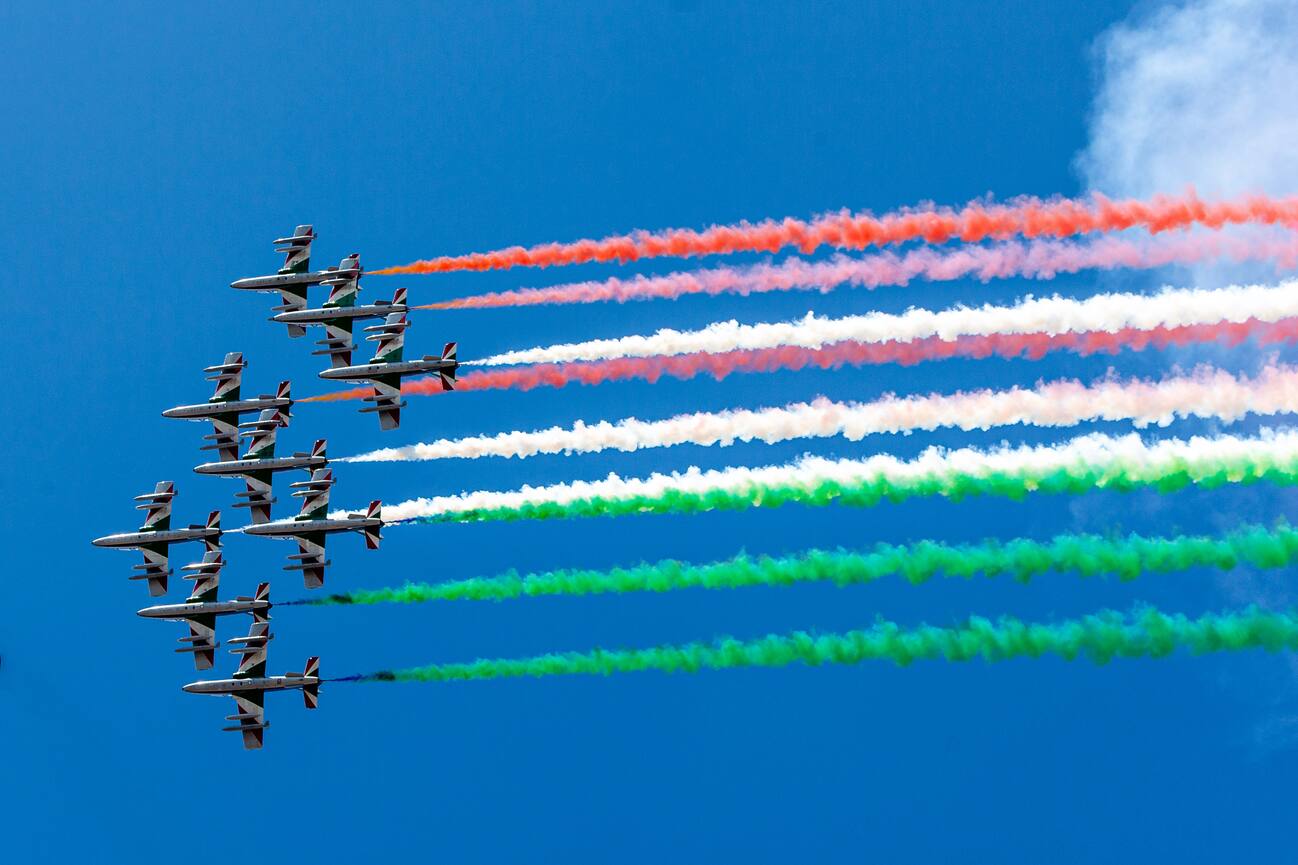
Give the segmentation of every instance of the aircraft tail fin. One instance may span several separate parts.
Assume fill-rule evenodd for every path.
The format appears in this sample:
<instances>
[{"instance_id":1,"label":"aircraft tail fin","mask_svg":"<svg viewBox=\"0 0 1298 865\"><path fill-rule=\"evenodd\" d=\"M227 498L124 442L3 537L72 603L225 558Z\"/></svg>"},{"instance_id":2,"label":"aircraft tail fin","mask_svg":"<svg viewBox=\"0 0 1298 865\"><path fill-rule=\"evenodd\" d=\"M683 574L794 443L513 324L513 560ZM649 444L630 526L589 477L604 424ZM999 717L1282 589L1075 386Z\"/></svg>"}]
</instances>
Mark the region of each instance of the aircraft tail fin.
<instances>
[{"instance_id":1,"label":"aircraft tail fin","mask_svg":"<svg viewBox=\"0 0 1298 865\"><path fill-rule=\"evenodd\" d=\"M453 391L456 381L456 375L458 367L456 342L449 342L445 346L440 359L450 365L438 370L443 391Z\"/></svg>"},{"instance_id":2,"label":"aircraft tail fin","mask_svg":"<svg viewBox=\"0 0 1298 865\"><path fill-rule=\"evenodd\" d=\"M302 687L305 706L308 710L318 708L319 694L319 681ZM304 676L319 678L320 674L320 660L318 656L308 658L303 672Z\"/></svg>"},{"instance_id":3,"label":"aircraft tail fin","mask_svg":"<svg viewBox=\"0 0 1298 865\"><path fill-rule=\"evenodd\" d=\"M381 538L382 521L381 512L381 501L375 500L370 503L365 514L366 519L379 520L378 525L368 526L363 530L367 548L372 550L379 549Z\"/></svg>"},{"instance_id":4,"label":"aircraft tail fin","mask_svg":"<svg viewBox=\"0 0 1298 865\"><path fill-rule=\"evenodd\" d=\"M268 582L262 582L258 586L254 596L254 601L264 602L269 605L270 603L270 586ZM252 614L255 622L269 622L269 607L254 610Z\"/></svg>"},{"instance_id":5,"label":"aircraft tail fin","mask_svg":"<svg viewBox=\"0 0 1298 865\"><path fill-rule=\"evenodd\" d=\"M291 382L287 380L280 382L276 390L275 397L277 399L289 400L287 405L277 409L281 422L281 426L288 426L292 416Z\"/></svg>"},{"instance_id":6,"label":"aircraft tail fin","mask_svg":"<svg viewBox=\"0 0 1298 865\"><path fill-rule=\"evenodd\" d=\"M204 538L205 547L207 551L215 551L220 549L221 528L220 525L220 510L215 510L209 513L205 526L209 530L213 530L215 534Z\"/></svg>"}]
</instances>

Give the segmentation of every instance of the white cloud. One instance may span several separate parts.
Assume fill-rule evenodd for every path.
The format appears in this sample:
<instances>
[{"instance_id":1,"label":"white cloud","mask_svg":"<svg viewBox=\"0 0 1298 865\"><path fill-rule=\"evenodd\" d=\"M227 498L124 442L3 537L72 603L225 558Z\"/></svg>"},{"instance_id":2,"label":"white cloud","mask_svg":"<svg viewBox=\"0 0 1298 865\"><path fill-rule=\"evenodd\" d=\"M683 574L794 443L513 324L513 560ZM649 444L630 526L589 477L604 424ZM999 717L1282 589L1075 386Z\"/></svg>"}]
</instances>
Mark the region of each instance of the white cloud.
<instances>
[{"instance_id":1,"label":"white cloud","mask_svg":"<svg viewBox=\"0 0 1298 865\"><path fill-rule=\"evenodd\" d=\"M1298 39L1298 4L1290 0L1202 0L1159 8L1112 28L1098 43L1099 89L1093 108L1090 144L1077 163L1088 187L1115 196L1144 196L1157 192L1179 192L1192 184L1204 197L1256 192L1283 195L1298 193Z\"/></svg>"}]
</instances>

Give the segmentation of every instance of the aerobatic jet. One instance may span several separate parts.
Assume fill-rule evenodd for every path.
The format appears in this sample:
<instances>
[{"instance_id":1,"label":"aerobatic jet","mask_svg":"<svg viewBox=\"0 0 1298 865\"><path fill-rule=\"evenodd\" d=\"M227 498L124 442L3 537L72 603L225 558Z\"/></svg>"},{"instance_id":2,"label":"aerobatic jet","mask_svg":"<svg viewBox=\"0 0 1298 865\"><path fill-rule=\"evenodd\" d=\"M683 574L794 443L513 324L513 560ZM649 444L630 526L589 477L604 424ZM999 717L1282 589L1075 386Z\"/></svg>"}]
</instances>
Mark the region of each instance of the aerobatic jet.
<instances>
[{"instance_id":1,"label":"aerobatic jet","mask_svg":"<svg viewBox=\"0 0 1298 865\"><path fill-rule=\"evenodd\" d=\"M317 440L309 453L295 452L291 456L275 457L276 430L286 422L275 409L266 409L256 421L239 424L242 434L249 438L248 448L242 458L201 464L193 469L198 474L245 478L246 491L235 494L240 500L233 507L249 508L251 522L257 524L269 522L271 506L276 500L272 494L274 473L301 469L309 473L327 464L325 439Z\"/></svg>"},{"instance_id":2,"label":"aerobatic jet","mask_svg":"<svg viewBox=\"0 0 1298 865\"><path fill-rule=\"evenodd\" d=\"M405 313L407 309L407 289L397 288L391 301L379 300L372 304L360 305L356 303L359 292L355 279L339 279L331 282L331 293L321 308L278 313L271 321L309 325L324 325L327 337L315 343L323 348L312 352L313 355L329 355L331 367L345 367L351 365L352 353L356 346L353 340L353 323L358 320L384 318L393 313Z\"/></svg>"},{"instance_id":3,"label":"aerobatic jet","mask_svg":"<svg viewBox=\"0 0 1298 865\"><path fill-rule=\"evenodd\" d=\"M362 272L358 254L353 253L342 260L338 267L332 267L319 271L309 270L310 247L317 236L310 225L297 226L293 236L275 239L275 251L285 253L285 262L275 275L245 278L233 281L231 288L263 292L279 292L283 304L274 308L278 313L307 308L308 287L339 278L358 279ZM291 337L300 337L306 332L302 324L288 323L288 332Z\"/></svg>"},{"instance_id":4,"label":"aerobatic jet","mask_svg":"<svg viewBox=\"0 0 1298 865\"><path fill-rule=\"evenodd\" d=\"M319 377L334 381L370 381L374 387L374 394L363 398L374 405L361 408L361 412L378 412L381 430L391 430L400 426L400 409L407 404L400 397L402 378L423 373L438 373L443 391L453 390L458 363L456 357L456 342L447 343L440 357L425 356L420 360L403 361L404 332L409 326L405 312L394 312L386 316L382 324L366 327L363 331L372 334L365 339L377 342L375 354L367 364L351 366L337 366L321 371Z\"/></svg>"},{"instance_id":5,"label":"aerobatic jet","mask_svg":"<svg viewBox=\"0 0 1298 865\"><path fill-rule=\"evenodd\" d=\"M92 544L102 547L141 550L145 562L133 566L133 570L140 571L129 579L147 579L150 596L163 596L167 592L168 577L172 572L168 566L170 544L201 540L209 551L219 550L221 532L219 511L212 511L205 525L194 525L181 529L170 528L171 503L176 494L174 482L162 481L157 484L153 493L136 496L134 500L141 503L135 508L146 511L145 521L138 531L114 534L94 539Z\"/></svg>"},{"instance_id":6,"label":"aerobatic jet","mask_svg":"<svg viewBox=\"0 0 1298 865\"><path fill-rule=\"evenodd\" d=\"M239 439L238 430L239 418L244 414L274 409L283 425L287 425L293 401L290 395L290 381L281 381L274 395L263 394L255 398L240 399L242 371L248 365L239 351L226 354L224 363L204 368L206 380L215 382L215 392L207 403L173 407L162 412L164 417L199 421L211 420L215 431L203 437L209 444L202 446L201 450L217 450L221 461L230 461L237 459Z\"/></svg>"},{"instance_id":7,"label":"aerobatic jet","mask_svg":"<svg viewBox=\"0 0 1298 865\"><path fill-rule=\"evenodd\" d=\"M141 617L173 621L185 621L189 627L189 636L177 640L188 645L174 650L179 653L193 653L195 670L212 669L215 649L221 644L215 640L216 620L218 616L249 613L258 622L267 622L270 607L269 584L264 582L258 585L255 596L239 596L230 602L218 600L219 579L224 563L221 551L210 551L205 554L201 562L186 565L181 568L185 579L196 581L189 597L182 603L151 606L137 611Z\"/></svg>"},{"instance_id":8,"label":"aerobatic jet","mask_svg":"<svg viewBox=\"0 0 1298 865\"><path fill-rule=\"evenodd\" d=\"M288 557L295 563L285 566L285 570L299 570L303 572L304 584L307 589L319 588L324 583L324 569L330 562L324 558L326 539L329 534L347 531L362 532L368 549L378 549L381 538L381 502L377 500L370 503L366 514L352 513L343 518L329 518L328 511L330 489L335 482L331 468L321 468L314 471L310 480L289 484L297 490L292 494L303 499L300 513L292 519L247 526L243 531L249 535L298 540L299 553Z\"/></svg>"},{"instance_id":9,"label":"aerobatic jet","mask_svg":"<svg viewBox=\"0 0 1298 865\"><path fill-rule=\"evenodd\" d=\"M309 657L302 672L288 672L281 676L266 676L268 644L273 638L268 621L254 621L247 636L232 638L228 642L237 646L230 652L242 656L238 668L230 679L198 681L182 686L185 692L234 697L237 713L226 716L225 720L238 722L237 726L226 727L222 730L242 732L244 749L252 750L263 747L264 732L269 726L265 719L264 696L266 692L301 688L307 710L318 707L319 673L319 657Z\"/></svg>"}]
</instances>

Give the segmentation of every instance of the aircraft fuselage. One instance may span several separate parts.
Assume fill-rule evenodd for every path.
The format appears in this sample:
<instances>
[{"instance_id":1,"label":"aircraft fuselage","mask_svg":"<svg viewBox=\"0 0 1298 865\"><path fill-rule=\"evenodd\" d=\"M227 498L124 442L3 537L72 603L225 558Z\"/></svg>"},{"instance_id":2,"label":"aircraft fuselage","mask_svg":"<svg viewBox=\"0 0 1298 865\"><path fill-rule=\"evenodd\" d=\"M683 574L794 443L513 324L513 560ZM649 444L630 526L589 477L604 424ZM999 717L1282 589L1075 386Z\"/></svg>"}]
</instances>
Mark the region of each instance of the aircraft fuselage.
<instances>
[{"instance_id":1,"label":"aircraft fuselage","mask_svg":"<svg viewBox=\"0 0 1298 865\"><path fill-rule=\"evenodd\" d=\"M239 279L231 283L231 287L236 289L260 291L275 291L287 288L316 286L327 279L350 275L352 271L341 271L337 268L328 268L320 271L280 274Z\"/></svg>"},{"instance_id":2,"label":"aircraft fuselage","mask_svg":"<svg viewBox=\"0 0 1298 865\"><path fill-rule=\"evenodd\" d=\"M305 455L279 457L264 459L243 459L230 461L205 463L195 467L194 471L200 474L220 476L238 476L263 472L277 472L298 469L312 470L327 465L328 461L326 457L320 456Z\"/></svg>"},{"instance_id":3,"label":"aircraft fuselage","mask_svg":"<svg viewBox=\"0 0 1298 865\"><path fill-rule=\"evenodd\" d=\"M445 369L455 369L459 366L456 361L430 357L424 359L386 363L373 363L325 369L318 373L320 378L328 380L370 380L386 376L405 376L433 372Z\"/></svg>"},{"instance_id":4,"label":"aircraft fuselage","mask_svg":"<svg viewBox=\"0 0 1298 865\"><path fill-rule=\"evenodd\" d=\"M244 613L250 613L270 609L271 601L260 600L246 601L231 600L225 601L181 603L151 606L137 611L138 616L173 621L182 621L194 616L213 615L217 616Z\"/></svg>"},{"instance_id":5,"label":"aircraft fuselage","mask_svg":"<svg viewBox=\"0 0 1298 865\"><path fill-rule=\"evenodd\" d=\"M252 413L268 409L286 408L292 405L292 400L284 397L267 397L223 402L217 402L173 407L162 412L163 417L201 421L224 415Z\"/></svg>"},{"instance_id":6,"label":"aircraft fuselage","mask_svg":"<svg viewBox=\"0 0 1298 865\"><path fill-rule=\"evenodd\" d=\"M94 539L91 543L99 547L114 548L136 548L221 537L221 530L203 527L194 527L181 529L171 529L160 531L142 531L114 534Z\"/></svg>"},{"instance_id":7,"label":"aircraft fuselage","mask_svg":"<svg viewBox=\"0 0 1298 865\"><path fill-rule=\"evenodd\" d=\"M378 518L360 517L358 518L302 520L284 520L247 526L243 528L243 534L282 538L290 538L302 535L335 533L346 531L359 531L369 528L380 528L384 522Z\"/></svg>"},{"instance_id":8,"label":"aircraft fuselage","mask_svg":"<svg viewBox=\"0 0 1298 865\"><path fill-rule=\"evenodd\" d=\"M190 693L218 695L228 695L252 690L263 691L285 690L321 684L318 676L269 676L267 677L256 677L198 681L182 686L183 690Z\"/></svg>"},{"instance_id":9,"label":"aircraft fuselage","mask_svg":"<svg viewBox=\"0 0 1298 865\"><path fill-rule=\"evenodd\" d=\"M384 317L390 313L407 311L408 307L404 304L383 304L362 305L346 307L326 307L282 312L269 319L274 322L301 324L318 324L333 320L348 319L358 319Z\"/></svg>"}]
</instances>

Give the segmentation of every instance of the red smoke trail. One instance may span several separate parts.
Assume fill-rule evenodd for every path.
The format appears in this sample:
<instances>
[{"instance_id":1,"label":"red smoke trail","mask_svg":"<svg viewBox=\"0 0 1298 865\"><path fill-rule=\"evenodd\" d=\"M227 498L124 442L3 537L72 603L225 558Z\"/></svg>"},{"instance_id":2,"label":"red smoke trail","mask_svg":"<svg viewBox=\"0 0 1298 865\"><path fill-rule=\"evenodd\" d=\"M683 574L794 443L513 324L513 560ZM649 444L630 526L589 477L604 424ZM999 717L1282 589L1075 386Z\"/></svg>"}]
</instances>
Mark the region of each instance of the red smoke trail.
<instances>
[{"instance_id":1,"label":"red smoke trail","mask_svg":"<svg viewBox=\"0 0 1298 865\"><path fill-rule=\"evenodd\" d=\"M1234 261L1273 260L1278 270L1298 268L1298 238L1238 237L1196 234L1156 241L1133 242L1106 236L1086 245L1065 241L1012 242L993 246L971 246L943 252L921 247L901 255L890 252L856 258L839 255L817 262L795 259L733 268L725 267L655 276L637 276L522 289L466 297L415 307L419 309L469 309L579 303L614 302L677 298L686 295L750 294L794 290L829 291L844 285L866 287L907 285L913 280L948 281L971 277L985 281L1016 276L1050 280L1060 273L1075 273L1085 269L1150 268L1174 264L1191 264L1222 256Z\"/></svg>"},{"instance_id":2,"label":"red smoke trail","mask_svg":"<svg viewBox=\"0 0 1298 865\"><path fill-rule=\"evenodd\" d=\"M767 372L813 368L825 369L891 363L908 366L927 361L959 357L978 359L990 357L1039 359L1051 351L1069 351L1083 356L1214 342L1233 347L1252 337L1260 345L1298 340L1298 317L1265 324L1252 319L1239 323L1214 323L1144 330L1131 328L1113 332L1095 331L1078 333L971 336L948 341L935 337L915 341L878 343L840 342L818 349L792 347L556 364L541 364L471 373L458 383L457 390L530 390L537 387L563 387L571 383L590 385L634 379L655 382L664 376L684 380L706 373L718 381L736 372ZM402 395L429 395L443 392L438 377L410 381L402 385ZM356 399L373 393L368 387L311 397L304 401L327 401Z\"/></svg>"},{"instance_id":3,"label":"red smoke trail","mask_svg":"<svg viewBox=\"0 0 1298 865\"><path fill-rule=\"evenodd\" d=\"M1220 202L1202 202L1192 191L1180 196L1156 196L1149 200L1112 201L1096 193L1088 200L1019 198L1007 204L972 203L959 210L931 207L903 211L878 217L842 211L807 221L792 219L711 227L705 230L673 229L564 243L553 243L426 260L369 272L373 275L507 269L517 266L543 267L594 262L626 262L655 257L690 257L741 252L774 252L792 246L805 255L822 246L856 250L919 239L937 245L955 238L967 243L1018 236L1059 238L1100 231L1118 231L1140 226L1153 233L1199 225L1216 230L1228 224L1254 224L1298 226L1298 198L1275 199L1261 195Z\"/></svg>"}]
</instances>

